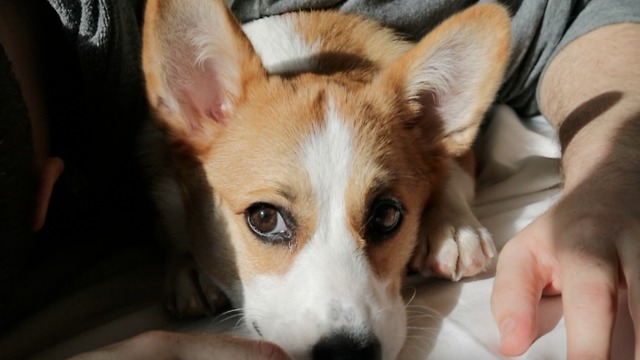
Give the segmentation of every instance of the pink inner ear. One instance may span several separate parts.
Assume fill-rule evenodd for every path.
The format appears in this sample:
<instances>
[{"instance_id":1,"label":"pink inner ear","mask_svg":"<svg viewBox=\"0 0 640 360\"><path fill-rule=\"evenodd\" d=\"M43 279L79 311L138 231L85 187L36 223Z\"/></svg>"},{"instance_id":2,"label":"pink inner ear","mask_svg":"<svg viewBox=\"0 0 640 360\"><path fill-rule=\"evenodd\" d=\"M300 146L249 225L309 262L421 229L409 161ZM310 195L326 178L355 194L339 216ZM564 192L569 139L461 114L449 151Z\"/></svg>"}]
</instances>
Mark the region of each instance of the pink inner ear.
<instances>
[{"instance_id":1,"label":"pink inner ear","mask_svg":"<svg viewBox=\"0 0 640 360\"><path fill-rule=\"evenodd\" d=\"M200 132L206 127L208 122L213 121L224 124L228 119L228 111L230 107L228 103L225 91L211 61L209 59L202 67L198 67L189 73L189 79L185 81L180 92L179 98L181 106L186 117L191 131Z\"/></svg>"}]
</instances>

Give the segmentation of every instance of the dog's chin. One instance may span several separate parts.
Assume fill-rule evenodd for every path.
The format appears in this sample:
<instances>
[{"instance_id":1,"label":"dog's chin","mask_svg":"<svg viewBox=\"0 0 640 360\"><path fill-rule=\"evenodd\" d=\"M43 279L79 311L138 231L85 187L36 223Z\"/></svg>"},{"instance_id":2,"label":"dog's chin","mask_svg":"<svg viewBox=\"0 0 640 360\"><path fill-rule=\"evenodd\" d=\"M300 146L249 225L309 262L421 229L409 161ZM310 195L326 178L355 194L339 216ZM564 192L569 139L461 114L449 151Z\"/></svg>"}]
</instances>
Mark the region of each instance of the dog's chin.
<instances>
[{"instance_id":1,"label":"dog's chin","mask_svg":"<svg viewBox=\"0 0 640 360\"><path fill-rule=\"evenodd\" d=\"M361 358L387 360L395 360L402 349L406 336L406 318L403 305L396 310L389 309L381 310L389 314L380 317L372 324L351 327L347 326L325 331L320 330L327 327L310 321L286 319L267 320L257 321L258 317L246 316L245 321L246 330L250 337L257 340L265 340L277 344L295 359L308 360L324 359Z\"/></svg>"},{"instance_id":2,"label":"dog's chin","mask_svg":"<svg viewBox=\"0 0 640 360\"><path fill-rule=\"evenodd\" d=\"M352 287L355 291L345 297L340 291L334 292L324 289L311 289L309 284L304 291L287 292L278 290L282 279L263 279L259 290L254 287L245 288L244 320L247 332L254 338L273 342L281 347L296 359L328 359L359 358L387 360L396 359L404 343L406 336L406 316L404 302L399 294L390 294L383 285L374 280L377 284L370 286L375 291L368 291L357 285Z\"/></svg>"}]
</instances>

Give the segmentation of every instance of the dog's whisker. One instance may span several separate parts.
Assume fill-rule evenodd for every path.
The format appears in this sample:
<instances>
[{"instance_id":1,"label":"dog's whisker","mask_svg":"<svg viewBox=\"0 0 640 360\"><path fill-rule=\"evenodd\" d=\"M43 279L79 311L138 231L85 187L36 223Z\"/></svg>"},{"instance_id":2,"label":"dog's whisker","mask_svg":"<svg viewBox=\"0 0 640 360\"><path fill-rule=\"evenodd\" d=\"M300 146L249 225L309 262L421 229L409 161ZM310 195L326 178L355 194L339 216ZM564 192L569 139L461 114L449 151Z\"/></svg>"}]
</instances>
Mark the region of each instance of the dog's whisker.
<instances>
[{"instance_id":1,"label":"dog's whisker","mask_svg":"<svg viewBox=\"0 0 640 360\"><path fill-rule=\"evenodd\" d=\"M237 316L243 316L243 310L241 309L232 309L219 314L212 320L215 322L223 322L228 321L228 320Z\"/></svg>"},{"instance_id":2,"label":"dog's whisker","mask_svg":"<svg viewBox=\"0 0 640 360\"><path fill-rule=\"evenodd\" d=\"M429 344L433 342L434 342L437 337L438 333L438 330L434 329L430 329L433 331L429 331L419 335L412 335L410 334L406 336L407 344L412 344L416 345L423 344Z\"/></svg>"},{"instance_id":3,"label":"dog's whisker","mask_svg":"<svg viewBox=\"0 0 640 360\"><path fill-rule=\"evenodd\" d=\"M437 321L441 320L441 318L432 316L424 316L426 317L414 318L412 319L407 321L407 325L414 325L422 323L425 321Z\"/></svg>"},{"instance_id":4,"label":"dog's whisker","mask_svg":"<svg viewBox=\"0 0 640 360\"><path fill-rule=\"evenodd\" d=\"M427 309L431 309L431 307L430 306L414 304L409 304L404 307L409 308L414 308Z\"/></svg>"},{"instance_id":5,"label":"dog's whisker","mask_svg":"<svg viewBox=\"0 0 640 360\"><path fill-rule=\"evenodd\" d=\"M409 318L411 318L417 316L425 316L438 317L442 317L442 314L441 314L436 311L432 309L419 309L415 310L405 311Z\"/></svg>"},{"instance_id":6,"label":"dog's whisker","mask_svg":"<svg viewBox=\"0 0 640 360\"><path fill-rule=\"evenodd\" d=\"M426 320L432 320L439 321L443 319L444 317L443 315L436 312L432 312L434 313L426 313L412 314L408 316L407 321L408 324L414 323Z\"/></svg>"},{"instance_id":7,"label":"dog's whisker","mask_svg":"<svg viewBox=\"0 0 640 360\"><path fill-rule=\"evenodd\" d=\"M441 314L437 311L433 309L426 307L422 308L415 308L408 310L405 312L409 315L426 315L441 316Z\"/></svg>"},{"instance_id":8,"label":"dog's whisker","mask_svg":"<svg viewBox=\"0 0 640 360\"><path fill-rule=\"evenodd\" d=\"M414 301L415 298L417 294L417 288L413 287L410 289L413 290L413 293L409 300L406 303L405 308L409 308L407 307L411 306L411 302Z\"/></svg>"},{"instance_id":9,"label":"dog's whisker","mask_svg":"<svg viewBox=\"0 0 640 360\"><path fill-rule=\"evenodd\" d=\"M243 326L245 318L243 317L239 319L238 320L233 327L233 330L237 330L239 328Z\"/></svg>"},{"instance_id":10,"label":"dog's whisker","mask_svg":"<svg viewBox=\"0 0 640 360\"><path fill-rule=\"evenodd\" d=\"M433 340L433 338L429 336L409 336L406 338L407 342L407 346L412 345L419 349L422 349L425 344L430 344Z\"/></svg>"},{"instance_id":11,"label":"dog's whisker","mask_svg":"<svg viewBox=\"0 0 640 360\"><path fill-rule=\"evenodd\" d=\"M415 317L430 316L435 316L440 315L435 311L434 311L414 310L410 311L407 311L406 314L407 314L409 318Z\"/></svg>"},{"instance_id":12,"label":"dog's whisker","mask_svg":"<svg viewBox=\"0 0 640 360\"><path fill-rule=\"evenodd\" d=\"M235 323L240 322L244 319L244 316L242 315L233 315L235 316L230 316L218 322L219 323L227 323L235 320L237 322Z\"/></svg>"},{"instance_id":13,"label":"dog's whisker","mask_svg":"<svg viewBox=\"0 0 640 360\"><path fill-rule=\"evenodd\" d=\"M272 321L274 317L270 314L261 312L257 312L253 311L251 315L251 319L255 322L257 320L261 323L268 323ZM251 332L250 328L254 325L249 323L245 322L246 318L244 317L237 322L234 328L235 329L242 327L250 332Z\"/></svg>"},{"instance_id":14,"label":"dog's whisker","mask_svg":"<svg viewBox=\"0 0 640 360\"><path fill-rule=\"evenodd\" d=\"M416 310L412 310L414 311L408 311L406 312L408 319L419 317L421 318L426 317L440 318L441 317L439 313L438 312L434 310L430 311Z\"/></svg>"},{"instance_id":15,"label":"dog's whisker","mask_svg":"<svg viewBox=\"0 0 640 360\"><path fill-rule=\"evenodd\" d=\"M407 330L422 331L431 333L439 331L437 330L439 329L432 327L412 326L409 326L408 325ZM415 336L417 336L416 334Z\"/></svg>"},{"instance_id":16,"label":"dog's whisker","mask_svg":"<svg viewBox=\"0 0 640 360\"><path fill-rule=\"evenodd\" d=\"M412 344L416 345L433 344L438 338L439 333L440 333L438 329L434 328L429 328L431 329L426 329L418 331L414 330L409 331L405 338L407 344Z\"/></svg>"},{"instance_id":17,"label":"dog's whisker","mask_svg":"<svg viewBox=\"0 0 640 360\"><path fill-rule=\"evenodd\" d=\"M415 308L407 309L406 312L408 314L433 314L438 312L428 307L423 307L425 308Z\"/></svg>"},{"instance_id":18,"label":"dog's whisker","mask_svg":"<svg viewBox=\"0 0 640 360\"><path fill-rule=\"evenodd\" d=\"M433 307L424 305L407 305L409 306L405 306L405 309L409 311L433 311Z\"/></svg>"}]
</instances>

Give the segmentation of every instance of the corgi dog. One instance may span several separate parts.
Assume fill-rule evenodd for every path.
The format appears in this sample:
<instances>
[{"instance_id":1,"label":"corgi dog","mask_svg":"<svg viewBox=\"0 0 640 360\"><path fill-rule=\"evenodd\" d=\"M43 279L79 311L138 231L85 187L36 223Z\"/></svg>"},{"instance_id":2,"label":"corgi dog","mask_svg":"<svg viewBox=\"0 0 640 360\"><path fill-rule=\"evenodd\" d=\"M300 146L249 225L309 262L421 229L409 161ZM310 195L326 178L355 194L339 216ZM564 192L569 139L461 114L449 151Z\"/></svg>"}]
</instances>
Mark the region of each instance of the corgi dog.
<instances>
[{"instance_id":1,"label":"corgi dog","mask_svg":"<svg viewBox=\"0 0 640 360\"><path fill-rule=\"evenodd\" d=\"M425 274L435 274L456 280L482 271L497 253L489 235L472 214L469 203L473 196L474 183L471 167L464 162L481 121L501 84L510 51L510 23L507 11L498 5L480 5L467 9L442 23L417 43L408 42L375 21L335 11L303 11L260 19L241 26L221 0L148 0L144 22L143 63L148 99L156 131L147 136L148 160L161 223L173 249L169 307L182 315L217 311L226 298L241 311L248 336L276 343L296 359L395 359L406 338L406 317L401 287L408 265Z\"/></svg>"}]
</instances>

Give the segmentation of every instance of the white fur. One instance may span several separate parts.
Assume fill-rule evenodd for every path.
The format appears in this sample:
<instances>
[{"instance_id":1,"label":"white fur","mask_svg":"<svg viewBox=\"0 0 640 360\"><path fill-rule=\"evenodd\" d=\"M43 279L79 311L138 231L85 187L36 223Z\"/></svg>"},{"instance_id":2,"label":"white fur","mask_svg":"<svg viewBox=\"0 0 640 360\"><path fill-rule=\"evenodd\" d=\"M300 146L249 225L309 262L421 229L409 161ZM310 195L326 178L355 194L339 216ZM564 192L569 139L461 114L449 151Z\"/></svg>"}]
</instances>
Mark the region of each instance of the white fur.
<instances>
[{"instance_id":1,"label":"white fur","mask_svg":"<svg viewBox=\"0 0 640 360\"><path fill-rule=\"evenodd\" d=\"M271 74L278 74L300 72L311 70L317 65L313 56L319 52L320 44L308 44L302 37L297 30L295 20L291 17L282 16L278 17L265 18L254 21L244 25L243 29L262 61L263 66Z\"/></svg>"},{"instance_id":2,"label":"white fur","mask_svg":"<svg viewBox=\"0 0 640 360\"><path fill-rule=\"evenodd\" d=\"M321 338L342 327L361 334L374 333L381 342L384 359L392 360L399 352L405 337L406 325L404 306L400 295L387 292L387 285L376 278L366 258L363 250L359 248L349 228L345 199L347 186L354 178L352 135L350 130L341 119L330 102L328 106L326 123L309 137L301 150L304 165L314 190L319 216L313 236L297 256L290 270L282 276L262 275L245 285L245 313L248 329L256 322L263 337L280 345L296 359L308 359L313 345Z\"/></svg>"},{"instance_id":3,"label":"white fur","mask_svg":"<svg viewBox=\"0 0 640 360\"><path fill-rule=\"evenodd\" d=\"M436 269L440 275L448 276L457 281L464 277L474 275L489 266L497 251L489 233L479 222L473 213L470 204L474 196L475 183L473 178L454 161L449 164L449 180L445 189L445 198L441 209L444 219L440 224L434 224L433 228L441 228L433 231L429 241L430 250L426 269Z\"/></svg>"}]
</instances>

